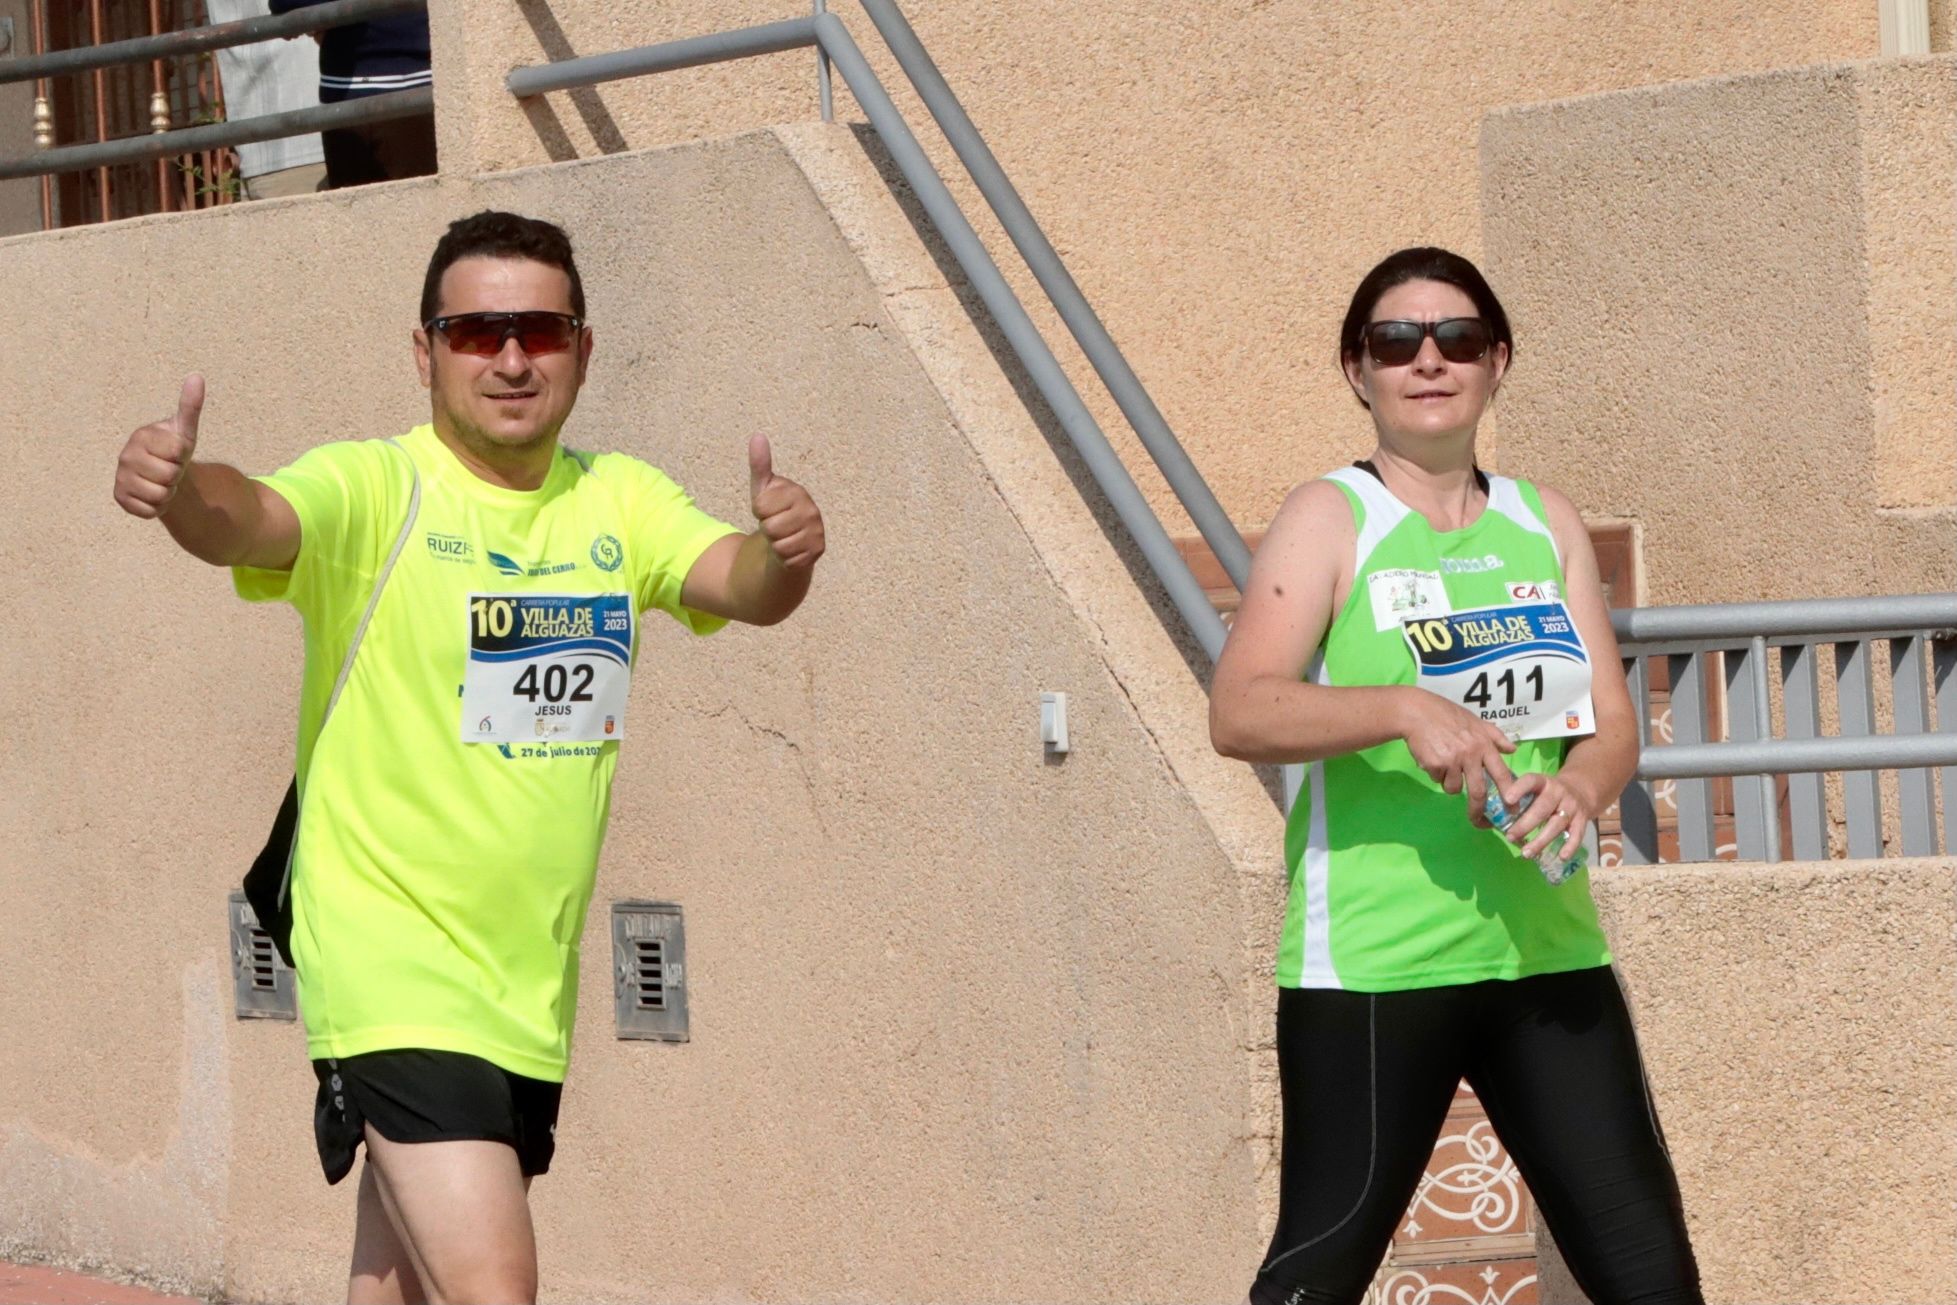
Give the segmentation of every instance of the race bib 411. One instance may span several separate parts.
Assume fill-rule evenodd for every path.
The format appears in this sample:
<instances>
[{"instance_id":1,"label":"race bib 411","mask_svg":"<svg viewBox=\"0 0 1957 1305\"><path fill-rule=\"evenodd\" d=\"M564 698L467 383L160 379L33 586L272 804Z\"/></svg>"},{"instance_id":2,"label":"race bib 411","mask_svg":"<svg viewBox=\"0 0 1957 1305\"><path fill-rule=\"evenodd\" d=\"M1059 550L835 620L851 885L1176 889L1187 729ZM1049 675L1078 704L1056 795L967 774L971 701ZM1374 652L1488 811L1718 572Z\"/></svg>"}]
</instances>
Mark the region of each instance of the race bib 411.
<instances>
[{"instance_id":1,"label":"race bib 411","mask_svg":"<svg viewBox=\"0 0 1957 1305\"><path fill-rule=\"evenodd\" d=\"M469 653L463 689L460 734L464 743L502 743L546 739L569 742L589 742L622 739L630 683L633 613L630 595L511 595L471 594L467 602Z\"/></svg>"},{"instance_id":2,"label":"race bib 411","mask_svg":"<svg viewBox=\"0 0 1957 1305\"><path fill-rule=\"evenodd\" d=\"M1405 623L1401 630L1418 666L1418 685L1458 704L1516 738L1541 739L1594 733L1590 659L1564 604L1554 601L1483 608Z\"/></svg>"}]
</instances>

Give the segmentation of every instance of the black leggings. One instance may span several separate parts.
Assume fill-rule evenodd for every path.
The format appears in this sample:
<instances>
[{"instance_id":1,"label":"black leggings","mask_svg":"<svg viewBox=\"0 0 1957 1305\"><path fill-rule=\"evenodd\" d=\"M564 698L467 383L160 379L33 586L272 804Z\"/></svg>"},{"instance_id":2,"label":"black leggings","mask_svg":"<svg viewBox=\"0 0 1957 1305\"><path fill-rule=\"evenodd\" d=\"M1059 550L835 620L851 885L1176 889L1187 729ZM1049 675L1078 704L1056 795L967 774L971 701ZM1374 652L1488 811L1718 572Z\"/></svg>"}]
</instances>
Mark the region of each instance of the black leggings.
<instances>
[{"instance_id":1,"label":"black leggings","mask_svg":"<svg viewBox=\"0 0 1957 1305\"><path fill-rule=\"evenodd\" d=\"M1253 1305L1358 1302L1387 1252L1392 1233L1417 1188L1459 1081L1465 1077L1520 1171L1578 1283L1596 1305L1699 1305L1702 1299L1673 1169L1646 1086L1630 1019L1613 971L1606 967L1520 979L1374 994L1332 990L1280 989L1276 1040L1283 1095L1282 1185L1277 1232L1250 1294Z\"/></svg>"}]
</instances>

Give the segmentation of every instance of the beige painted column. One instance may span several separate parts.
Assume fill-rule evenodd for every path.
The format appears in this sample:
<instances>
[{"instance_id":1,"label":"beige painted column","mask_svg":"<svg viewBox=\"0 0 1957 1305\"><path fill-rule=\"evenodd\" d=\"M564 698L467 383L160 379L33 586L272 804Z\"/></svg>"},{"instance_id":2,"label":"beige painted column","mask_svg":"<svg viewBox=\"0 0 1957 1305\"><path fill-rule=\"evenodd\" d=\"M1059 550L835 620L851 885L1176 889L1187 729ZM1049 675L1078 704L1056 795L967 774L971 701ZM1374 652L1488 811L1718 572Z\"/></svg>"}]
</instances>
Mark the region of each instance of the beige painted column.
<instances>
[{"instance_id":1,"label":"beige painted column","mask_svg":"<svg viewBox=\"0 0 1957 1305\"><path fill-rule=\"evenodd\" d=\"M1491 274L1507 295L1522 349L1503 391L1501 463L1563 487L1585 512L1642 522L1650 601L1667 603L1927 591L1957 586L1957 188L1957 55L1817 67L1655 87L1505 110L1489 116L1483 131L1483 217Z\"/></svg>"}]
</instances>

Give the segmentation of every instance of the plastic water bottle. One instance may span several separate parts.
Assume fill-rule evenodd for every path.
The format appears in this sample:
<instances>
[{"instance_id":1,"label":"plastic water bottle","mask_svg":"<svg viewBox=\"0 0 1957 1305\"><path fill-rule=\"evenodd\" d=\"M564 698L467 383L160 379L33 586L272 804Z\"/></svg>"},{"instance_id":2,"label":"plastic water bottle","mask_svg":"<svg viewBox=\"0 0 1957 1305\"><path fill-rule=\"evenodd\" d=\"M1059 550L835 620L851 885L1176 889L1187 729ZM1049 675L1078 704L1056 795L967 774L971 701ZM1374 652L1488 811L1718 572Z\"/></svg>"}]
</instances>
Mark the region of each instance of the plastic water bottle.
<instances>
[{"instance_id":1,"label":"plastic water bottle","mask_svg":"<svg viewBox=\"0 0 1957 1305\"><path fill-rule=\"evenodd\" d=\"M1559 885L1583 870L1587 863L1587 848L1579 842L1573 854L1566 860L1557 855L1570 841L1566 834L1560 841L1544 848L1535 859L1547 882L1553 886ZM1488 822L1498 831L1505 833L1526 811L1534 798L1533 794L1526 795L1512 813L1491 783L1486 796L1483 813Z\"/></svg>"}]
</instances>

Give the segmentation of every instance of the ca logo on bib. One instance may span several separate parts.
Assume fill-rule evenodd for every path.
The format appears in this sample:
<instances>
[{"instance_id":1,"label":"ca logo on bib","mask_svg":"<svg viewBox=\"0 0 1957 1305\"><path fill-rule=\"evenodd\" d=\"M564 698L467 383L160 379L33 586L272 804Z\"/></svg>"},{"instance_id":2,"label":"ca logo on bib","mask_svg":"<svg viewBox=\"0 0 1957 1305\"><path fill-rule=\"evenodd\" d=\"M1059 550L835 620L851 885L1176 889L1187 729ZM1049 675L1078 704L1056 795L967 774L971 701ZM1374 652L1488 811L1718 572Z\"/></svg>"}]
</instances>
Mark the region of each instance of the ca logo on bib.
<instances>
[{"instance_id":1,"label":"ca logo on bib","mask_svg":"<svg viewBox=\"0 0 1957 1305\"><path fill-rule=\"evenodd\" d=\"M1403 623L1402 634L1418 665L1418 686L1458 704L1518 739L1542 739L1595 733L1591 693L1591 666L1587 651L1563 603L1550 601L1482 608Z\"/></svg>"}]
</instances>

